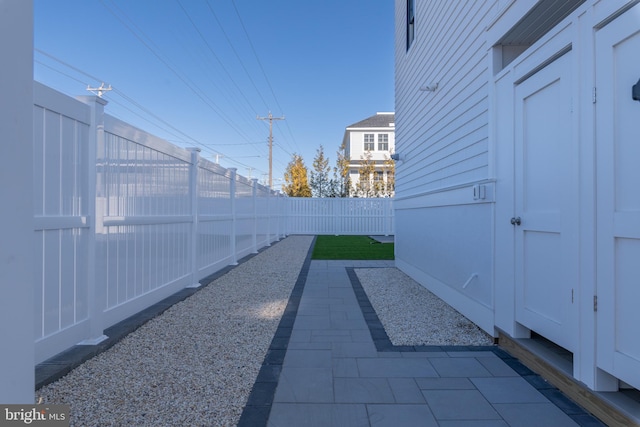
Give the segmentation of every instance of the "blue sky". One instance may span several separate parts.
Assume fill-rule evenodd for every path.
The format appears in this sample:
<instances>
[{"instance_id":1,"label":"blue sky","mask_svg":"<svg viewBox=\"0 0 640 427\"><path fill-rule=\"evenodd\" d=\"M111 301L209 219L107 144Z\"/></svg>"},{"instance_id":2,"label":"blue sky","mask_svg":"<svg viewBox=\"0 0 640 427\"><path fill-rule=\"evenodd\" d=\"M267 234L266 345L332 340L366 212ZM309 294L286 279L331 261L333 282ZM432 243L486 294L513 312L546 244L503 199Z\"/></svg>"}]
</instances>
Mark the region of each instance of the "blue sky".
<instances>
[{"instance_id":1,"label":"blue sky","mask_svg":"<svg viewBox=\"0 0 640 427\"><path fill-rule=\"evenodd\" d=\"M102 81L115 89L104 96L109 102L106 112L183 147L199 146L203 156L212 159L217 152L221 166L237 168L239 174L263 180L268 172L268 125L255 116L285 116L287 120L274 122L274 187L279 190L285 168L293 153L301 154L310 169L317 148L322 144L333 165L346 126L381 111L394 111L393 46L393 0L51 0L34 0L34 79L70 96L87 95L86 86L98 87Z\"/></svg>"}]
</instances>

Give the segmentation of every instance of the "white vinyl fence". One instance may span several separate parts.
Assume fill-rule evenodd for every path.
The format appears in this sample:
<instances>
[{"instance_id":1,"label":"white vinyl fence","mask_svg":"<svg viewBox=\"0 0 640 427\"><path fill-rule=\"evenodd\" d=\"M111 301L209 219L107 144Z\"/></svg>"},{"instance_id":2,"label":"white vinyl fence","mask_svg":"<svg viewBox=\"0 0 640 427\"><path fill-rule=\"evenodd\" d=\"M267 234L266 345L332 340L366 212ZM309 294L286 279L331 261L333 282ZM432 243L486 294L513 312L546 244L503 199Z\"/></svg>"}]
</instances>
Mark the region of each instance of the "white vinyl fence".
<instances>
[{"instance_id":1,"label":"white vinyl fence","mask_svg":"<svg viewBox=\"0 0 640 427\"><path fill-rule=\"evenodd\" d=\"M74 99L34 82L34 190L35 266L37 278L35 301L35 330L36 364L78 343L95 344L104 339L103 330L188 286L198 286L198 281L245 256L289 234L393 234L391 199L291 199L236 174L235 169L227 169L201 158L197 149L185 150L129 125L104 113L105 100L92 96Z\"/></svg>"},{"instance_id":2,"label":"white vinyl fence","mask_svg":"<svg viewBox=\"0 0 640 427\"><path fill-rule=\"evenodd\" d=\"M310 234L319 235L323 234L376 235L389 235L394 234L394 228L392 199L388 198L288 198L287 203L287 234Z\"/></svg>"}]
</instances>

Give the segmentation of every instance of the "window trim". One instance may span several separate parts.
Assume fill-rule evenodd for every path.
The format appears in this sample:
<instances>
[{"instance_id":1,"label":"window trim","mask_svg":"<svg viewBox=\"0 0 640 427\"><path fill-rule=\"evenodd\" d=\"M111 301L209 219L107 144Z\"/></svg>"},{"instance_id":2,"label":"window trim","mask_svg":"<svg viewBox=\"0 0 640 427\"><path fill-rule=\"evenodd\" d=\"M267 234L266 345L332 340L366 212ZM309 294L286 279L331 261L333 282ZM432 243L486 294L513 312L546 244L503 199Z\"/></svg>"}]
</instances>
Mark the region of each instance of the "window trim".
<instances>
[{"instance_id":1,"label":"window trim","mask_svg":"<svg viewBox=\"0 0 640 427\"><path fill-rule=\"evenodd\" d=\"M375 151L375 134L373 133L365 133L364 136L364 151ZM366 148L368 147L369 143L372 148L370 149Z\"/></svg>"},{"instance_id":2,"label":"window trim","mask_svg":"<svg viewBox=\"0 0 640 427\"><path fill-rule=\"evenodd\" d=\"M385 133L382 133L378 134L378 142L377 140L378 146L377 145L378 151L389 151L389 134ZM384 145L387 148L383 148L383 143Z\"/></svg>"},{"instance_id":3,"label":"window trim","mask_svg":"<svg viewBox=\"0 0 640 427\"><path fill-rule=\"evenodd\" d=\"M406 22L406 50L409 50L415 38L415 0L407 0L406 5L407 9Z\"/></svg>"}]
</instances>

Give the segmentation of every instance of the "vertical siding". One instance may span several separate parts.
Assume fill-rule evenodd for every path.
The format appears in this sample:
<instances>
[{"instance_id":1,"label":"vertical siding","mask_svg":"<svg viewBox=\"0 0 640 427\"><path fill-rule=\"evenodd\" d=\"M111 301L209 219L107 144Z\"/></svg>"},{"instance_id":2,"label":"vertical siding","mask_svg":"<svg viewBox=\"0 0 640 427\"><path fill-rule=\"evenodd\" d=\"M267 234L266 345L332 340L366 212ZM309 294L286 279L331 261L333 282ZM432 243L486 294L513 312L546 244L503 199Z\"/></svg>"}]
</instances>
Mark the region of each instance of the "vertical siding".
<instances>
[{"instance_id":1,"label":"vertical siding","mask_svg":"<svg viewBox=\"0 0 640 427\"><path fill-rule=\"evenodd\" d=\"M406 1L397 0L396 15L396 150L403 158L396 179L396 197L402 197L488 178L488 123L487 46L484 36L484 30L495 9L493 0L468 2L416 1L415 41L407 51L405 39ZM440 86L435 92L420 91L420 87L436 83Z\"/></svg>"}]
</instances>

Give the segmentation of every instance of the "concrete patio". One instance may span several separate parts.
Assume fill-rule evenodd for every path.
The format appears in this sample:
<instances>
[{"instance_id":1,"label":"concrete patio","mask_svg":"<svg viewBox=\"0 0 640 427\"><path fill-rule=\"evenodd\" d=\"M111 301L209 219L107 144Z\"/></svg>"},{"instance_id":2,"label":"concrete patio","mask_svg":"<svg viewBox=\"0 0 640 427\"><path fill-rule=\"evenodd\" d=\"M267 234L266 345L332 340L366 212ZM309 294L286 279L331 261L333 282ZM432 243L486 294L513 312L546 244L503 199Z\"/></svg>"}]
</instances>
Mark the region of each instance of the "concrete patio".
<instances>
[{"instance_id":1,"label":"concrete patio","mask_svg":"<svg viewBox=\"0 0 640 427\"><path fill-rule=\"evenodd\" d=\"M600 422L571 401L555 388L496 346L482 347L447 346L392 346L353 270L358 267L393 267L393 261L314 261L308 259L302 270L238 426L395 426L602 426Z\"/></svg>"}]
</instances>

